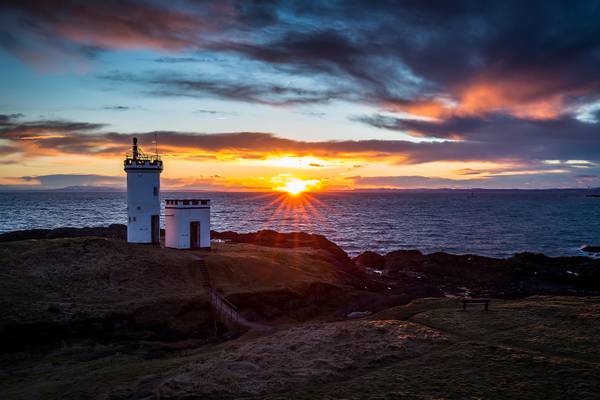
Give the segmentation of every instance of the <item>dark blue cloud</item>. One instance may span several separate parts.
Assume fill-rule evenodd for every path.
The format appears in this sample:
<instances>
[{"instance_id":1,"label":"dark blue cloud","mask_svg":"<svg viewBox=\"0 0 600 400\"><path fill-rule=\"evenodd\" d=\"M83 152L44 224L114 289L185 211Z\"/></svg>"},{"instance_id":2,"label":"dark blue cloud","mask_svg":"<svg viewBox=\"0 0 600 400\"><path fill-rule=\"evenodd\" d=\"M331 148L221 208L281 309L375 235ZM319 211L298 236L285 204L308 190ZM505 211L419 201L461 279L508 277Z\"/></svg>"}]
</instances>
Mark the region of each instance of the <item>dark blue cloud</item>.
<instances>
[{"instance_id":1,"label":"dark blue cloud","mask_svg":"<svg viewBox=\"0 0 600 400\"><path fill-rule=\"evenodd\" d=\"M578 97L597 93L600 87L600 73L597 66L600 62L600 4L595 1L505 1L500 3L475 1L432 2L416 1L353 1L318 3L307 1L280 1L252 2L240 1L151 3L132 0L98 2L67 0L52 2L24 0L2 2L0 13L10 24L0 31L0 44L14 53L28 44L23 38L39 35L48 38L43 43L82 52L116 48L146 48L191 52L207 50L214 52L232 53L298 74L327 74L332 84L342 79L354 85L354 95L340 97L380 103L393 102L400 104L445 93L457 96L476 79L511 83L526 80L535 87L520 95L522 99L534 101L557 94ZM195 58L187 56L180 58L168 56L164 61L175 62Z\"/></svg>"},{"instance_id":2,"label":"dark blue cloud","mask_svg":"<svg viewBox=\"0 0 600 400\"><path fill-rule=\"evenodd\" d=\"M130 110L130 107L126 106L118 105L114 106L105 106L104 108L105 110L114 111L125 111Z\"/></svg>"},{"instance_id":3,"label":"dark blue cloud","mask_svg":"<svg viewBox=\"0 0 600 400\"><path fill-rule=\"evenodd\" d=\"M454 139L465 145L470 143L492 159L505 158L546 160L551 159L572 159L600 161L600 141L598 135L600 131L600 123L583 122L569 115L547 120L535 120L498 114L492 114L479 117L464 117L456 116L440 121L430 121L398 118L380 115L359 117L357 120L375 127L406 132L415 136L442 139Z\"/></svg>"},{"instance_id":4,"label":"dark blue cloud","mask_svg":"<svg viewBox=\"0 0 600 400\"><path fill-rule=\"evenodd\" d=\"M125 180L123 177L115 176L109 176L93 174L50 174L52 175L24 176L18 179L24 183L34 184L36 189L51 189L62 188L72 186L82 186L109 187L120 188L124 186Z\"/></svg>"},{"instance_id":5,"label":"dark blue cloud","mask_svg":"<svg viewBox=\"0 0 600 400\"><path fill-rule=\"evenodd\" d=\"M227 77L185 76L171 73L149 74L143 74L137 75L117 72L101 76L105 80L120 84L138 85L140 89L151 95L160 96L209 97L221 98L230 100L279 106L284 105L291 105L325 103L332 100L345 97L346 93L340 88L327 87L323 88L313 88L267 81L260 81L226 78Z\"/></svg>"}]
</instances>

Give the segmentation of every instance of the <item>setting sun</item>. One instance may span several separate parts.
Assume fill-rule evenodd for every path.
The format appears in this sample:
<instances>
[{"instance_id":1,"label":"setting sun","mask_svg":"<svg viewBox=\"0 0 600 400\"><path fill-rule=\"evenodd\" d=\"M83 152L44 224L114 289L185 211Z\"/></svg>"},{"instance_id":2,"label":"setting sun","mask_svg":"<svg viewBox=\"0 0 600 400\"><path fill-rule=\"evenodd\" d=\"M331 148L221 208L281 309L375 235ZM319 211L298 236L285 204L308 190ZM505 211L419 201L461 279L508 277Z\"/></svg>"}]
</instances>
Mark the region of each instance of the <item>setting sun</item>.
<instances>
[{"instance_id":1,"label":"setting sun","mask_svg":"<svg viewBox=\"0 0 600 400\"><path fill-rule=\"evenodd\" d=\"M297 195L301 193L309 190L318 186L319 182L317 179L308 180L304 180L296 178L289 178L279 186L275 187L276 190L286 192L292 195Z\"/></svg>"}]
</instances>

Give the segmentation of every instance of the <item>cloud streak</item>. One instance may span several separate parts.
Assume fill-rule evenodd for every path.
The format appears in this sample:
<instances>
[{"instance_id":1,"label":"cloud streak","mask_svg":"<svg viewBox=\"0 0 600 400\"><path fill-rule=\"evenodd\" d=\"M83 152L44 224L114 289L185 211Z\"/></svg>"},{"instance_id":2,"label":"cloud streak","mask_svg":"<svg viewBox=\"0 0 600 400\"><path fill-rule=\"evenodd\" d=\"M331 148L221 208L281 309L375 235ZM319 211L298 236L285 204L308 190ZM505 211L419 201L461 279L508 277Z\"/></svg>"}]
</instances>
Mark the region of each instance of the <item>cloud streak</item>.
<instances>
[{"instance_id":1,"label":"cloud streak","mask_svg":"<svg viewBox=\"0 0 600 400\"><path fill-rule=\"evenodd\" d=\"M29 185L44 189L51 189L62 188L72 186L92 186L105 187L120 188L124 187L125 179L122 177L109 176L93 174L52 174L50 175L28 176L19 177L17 180Z\"/></svg>"},{"instance_id":2,"label":"cloud streak","mask_svg":"<svg viewBox=\"0 0 600 400\"><path fill-rule=\"evenodd\" d=\"M417 137L458 140L457 144L465 145L469 144L492 160L497 158L534 159L539 160L558 159L565 160L574 158L588 160L600 161L600 141L598 137L599 123L583 122L569 115L547 120L535 120L497 114L480 117L452 117L445 120L430 121L398 118L378 115L361 117L356 120L380 128L405 132Z\"/></svg>"},{"instance_id":3,"label":"cloud streak","mask_svg":"<svg viewBox=\"0 0 600 400\"><path fill-rule=\"evenodd\" d=\"M172 156L193 159L213 158L218 159L262 159L275 155L316 156L327 158L360 159L379 159L387 157L399 163L414 163L444 160L465 160L482 159L478 151L473 151L481 144L444 142L430 143L417 143L400 140L373 140L309 142L278 137L270 133L254 132L240 132L211 134L167 131L126 134L100 131L105 125L65 121L45 121L17 122L0 127L0 138L6 139L17 152L31 156L70 154L107 155L120 154L127 150L133 136L138 136L144 143L151 143L155 135L159 134L162 152Z\"/></svg>"},{"instance_id":4,"label":"cloud streak","mask_svg":"<svg viewBox=\"0 0 600 400\"><path fill-rule=\"evenodd\" d=\"M444 139L440 141L415 142L404 140L355 140L310 142L279 137L273 134L260 132L204 133L167 131L127 134L104 131L106 124L66 121L23 121L7 116L0 116L4 121L0 127L0 137L6 141L3 151L8 153L12 151L32 156L68 154L111 155L121 154L129 148L132 136L138 136L143 143L151 143L158 133L162 152L171 156L189 159L263 159L275 155L315 156L323 158L382 160L399 164L413 164L438 161L509 161L528 164L536 160L538 164L544 160L582 160L584 168L586 162L600 163L600 142L597 138L598 124L585 123L572 118L552 121L533 121L502 117L498 120L460 119L440 123L409 120L393 120L388 129L414 130L415 134ZM461 140L445 140L450 138L458 138ZM369 118L365 122L374 123Z\"/></svg>"},{"instance_id":5,"label":"cloud streak","mask_svg":"<svg viewBox=\"0 0 600 400\"><path fill-rule=\"evenodd\" d=\"M514 188L529 189L541 189L572 188L576 187L583 188L600 185L600 176L576 176L559 173L545 173L541 172L536 174L519 174L481 177L476 179L452 179L437 177L415 176L376 176L368 177L356 176L347 178L348 184L357 189L510 189Z\"/></svg>"},{"instance_id":6,"label":"cloud streak","mask_svg":"<svg viewBox=\"0 0 600 400\"><path fill-rule=\"evenodd\" d=\"M159 74L153 77L118 73L102 76L106 80L120 83L137 84L150 94L155 96L210 97L244 102L277 106L284 106L304 104L316 104L329 102L330 100L342 97L343 93L341 89L328 88L320 89L305 88L298 86L287 85L270 82L251 82L247 80L233 80L229 78L186 77L169 74Z\"/></svg>"}]
</instances>

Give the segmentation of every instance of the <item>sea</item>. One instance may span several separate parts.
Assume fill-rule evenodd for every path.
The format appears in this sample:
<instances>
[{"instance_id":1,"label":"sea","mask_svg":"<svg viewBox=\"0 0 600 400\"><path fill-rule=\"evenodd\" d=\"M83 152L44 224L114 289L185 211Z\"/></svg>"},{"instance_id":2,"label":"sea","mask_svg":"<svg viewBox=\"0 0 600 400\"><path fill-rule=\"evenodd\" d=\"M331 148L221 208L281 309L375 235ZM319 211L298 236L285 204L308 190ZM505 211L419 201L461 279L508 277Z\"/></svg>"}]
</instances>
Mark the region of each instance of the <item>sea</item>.
<instances>
[{"instance_id":1,"label":"sea","mask_svg":"<svg viewBox=\"0 0 600 400\"><path fill-rule=\"evenodd\" d=\"M426 253L441 251L457 254L473 254L497 257L508 257L522 251L542 253L552 256L584 255L580 248L585 244L600 245L600 197L589 197L586 190L486 190L476 191L450 190L442 191L336 192L303 194L296 197L278 193L180 192L162 192L162 198L207 198L211 200L211 229L222 231L250 232L262 229L273 229L281 232L300 231L323 234L353 256L369 249L383 254L397 249L416 249ZM38 228L104 226L114 223L126 224L126 192L19 191L15 192L0 192L0 232Z\"/></svg>"}]
</instances>

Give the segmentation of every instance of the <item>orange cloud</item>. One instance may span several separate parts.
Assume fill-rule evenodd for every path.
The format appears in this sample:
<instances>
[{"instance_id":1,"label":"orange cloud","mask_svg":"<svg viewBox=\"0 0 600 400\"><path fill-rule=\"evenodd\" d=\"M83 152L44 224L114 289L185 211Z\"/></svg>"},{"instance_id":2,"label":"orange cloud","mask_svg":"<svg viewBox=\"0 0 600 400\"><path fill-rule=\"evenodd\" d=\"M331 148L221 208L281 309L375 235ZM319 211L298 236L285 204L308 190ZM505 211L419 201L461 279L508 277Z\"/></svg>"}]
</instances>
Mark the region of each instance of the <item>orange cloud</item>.
<instances>
[{"instance_id":1,"label":"orange cloud","mask_svg":"<svg viewBox=\"0 0 600 400\"><path fill-rule=\"evenodd\" d=\"M426 99L397 103L399 102L388 101L383 103L383 108L392 112L405 112L418 117L438 119L442 118L450 113L451 107L446 99L438 98L434 98L430 99Z\"/></svg>"},{"instance_id":2,"label":"orange cloud","mask_svg":"<svg viewBox=\"0 0 600 400\"><path fill-rule=\"evenodd\" d=\"M382 107L386 110L393 112L402 112L410 114L418 118L425 118L442 120L455 116L476 116L491 113L503 113L522 118L541 120L557 118L566 111L566 96L580 94L573 91L568 92L563 90L547 90L553 83L534 78L520 77L513 79L498 79L491 76L475 79L451 89L449 94L414 100L397 102L392 101L383 102Z\"/></svg>"},{"instance_id":3,"label":"orange cloud","mask_svg":"<svg viewBox=\"0 0 600 400\"><path fill-rule=\"evenodd\" d=\"M564 111L564 94L544 95L543 86L538 82L530 82L523 80L518 81L482 81L471 84L462 89L459 95L458 106L456 112L465 115L475 115L493 112L502 112L523 118L540 119L550 119L558 117Z\"/></svg>"}]
</instances>

